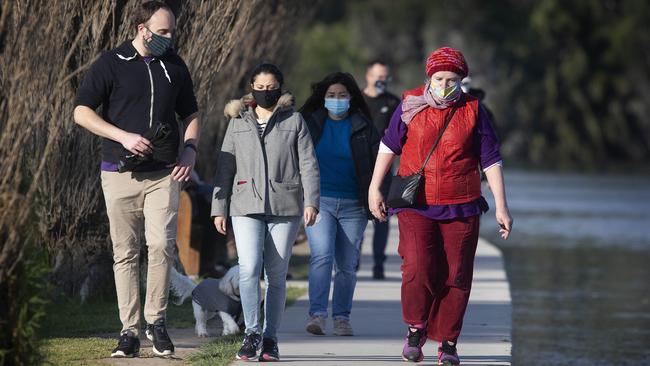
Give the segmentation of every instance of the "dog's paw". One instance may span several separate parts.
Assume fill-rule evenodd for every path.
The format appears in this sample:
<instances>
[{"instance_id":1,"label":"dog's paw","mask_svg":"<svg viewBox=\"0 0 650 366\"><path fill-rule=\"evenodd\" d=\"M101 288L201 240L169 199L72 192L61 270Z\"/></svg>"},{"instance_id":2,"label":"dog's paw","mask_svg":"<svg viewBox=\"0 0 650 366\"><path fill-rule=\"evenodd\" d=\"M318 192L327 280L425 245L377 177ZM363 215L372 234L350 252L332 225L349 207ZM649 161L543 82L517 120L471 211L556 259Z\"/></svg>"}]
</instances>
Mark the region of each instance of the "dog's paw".
<instances>
[{"instance_id":1,"label":"dog's paw","mask_svg":"<svg viewBox=\"0 0 650 366\"><path fill-rule=\"evenodd\" d=\"M241 331L237 325L234 321L224 321L223 324L222 335L224 336L237 334Z\"/></svg>"},{"instance_id":2,"label":"dog's paw","mask_svg":"<svg viewBox=\"0 0 650 366\"><path fill-rule=\"evenodd\" d=\"M195 330L198 337L203 338L209 337L209 334L207 328L203 327L197 327L199 326L195 327Z\"/></svg>"},{"instance_id":3,"label":"dog's paw","mask_svg":"<svg viewBox=\"0 0 650 366\"><path fill-rule=\"evenodd\" d=\"M239 333L239 329L230 329L224 328L222 332L222 336L234 335Z\"/></svg>"}]
</instances>

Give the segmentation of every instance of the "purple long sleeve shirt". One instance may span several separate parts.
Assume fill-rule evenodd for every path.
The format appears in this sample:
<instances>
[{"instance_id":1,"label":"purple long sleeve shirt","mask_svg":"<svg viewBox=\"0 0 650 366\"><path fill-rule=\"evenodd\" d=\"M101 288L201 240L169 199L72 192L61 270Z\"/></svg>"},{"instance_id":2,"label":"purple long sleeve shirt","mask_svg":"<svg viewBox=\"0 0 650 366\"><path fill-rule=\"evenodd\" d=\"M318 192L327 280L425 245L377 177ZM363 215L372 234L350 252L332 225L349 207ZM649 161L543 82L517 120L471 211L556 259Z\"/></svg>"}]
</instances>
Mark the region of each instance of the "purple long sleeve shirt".
<instances>
[{"instance_id":1,"label":"purple long sleeve shirt","mask_svg":"<svg viewBox=\"0 0 650 366\"><path fill-rule=\"evenodd\" d=\"M481 197L473 201L461 204L441 205L426 205L409 208L393 209L389 209L389 214L396 214L403 210L413 211L432 220L448 220L473 216L481 214L488 211L489 207L485 199L482 195ZM478 155L481 167L484 169L497 163L502 160L499 150L499 142L488 116L483 106L479 104L478 119L473 138L475 139L476 154ZM393 114L388 127L382 139L382 143L397 155L401 155L402 149L406 142L408 127L401 119L402 112L402 103L400 103Z\"/></svg>"}]
</instances>

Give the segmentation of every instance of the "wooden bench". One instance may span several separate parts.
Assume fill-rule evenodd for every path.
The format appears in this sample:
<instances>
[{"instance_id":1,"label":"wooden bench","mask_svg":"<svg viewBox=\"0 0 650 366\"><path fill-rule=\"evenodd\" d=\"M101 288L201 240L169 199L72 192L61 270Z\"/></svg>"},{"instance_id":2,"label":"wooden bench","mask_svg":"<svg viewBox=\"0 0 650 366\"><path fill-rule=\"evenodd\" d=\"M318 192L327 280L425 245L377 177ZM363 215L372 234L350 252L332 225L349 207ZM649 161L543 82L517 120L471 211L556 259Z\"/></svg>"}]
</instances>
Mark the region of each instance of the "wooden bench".
<instances>
[{"instance_id":1,"label":"wooden bench","mask_svg":"<svg viewBox=\"0 0 650 366\"><path fill-rule=\"evenodd\" d=\"M177 239L176 241L180 260L184 268L186 274L191 277L198 277L200 268L200 240L192 240L192 202L189 194L185 191L180 191L177 232Z\"/></svg>"}]
</instances>

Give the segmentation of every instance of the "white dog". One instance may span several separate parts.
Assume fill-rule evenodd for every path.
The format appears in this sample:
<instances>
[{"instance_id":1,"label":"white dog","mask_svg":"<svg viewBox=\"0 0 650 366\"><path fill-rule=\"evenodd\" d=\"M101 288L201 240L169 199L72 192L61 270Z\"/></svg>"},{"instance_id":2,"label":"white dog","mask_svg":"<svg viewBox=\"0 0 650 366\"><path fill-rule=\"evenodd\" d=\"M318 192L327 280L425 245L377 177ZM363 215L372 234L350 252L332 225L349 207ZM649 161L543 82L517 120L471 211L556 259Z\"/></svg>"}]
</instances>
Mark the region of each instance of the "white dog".
<instances>
[{"instance_id":1,"label":"white dog","mask_svg":"<svg viewBox=\"0 0 650 366\"><path fill-rule=\"evenodd\" d=\"M242 310L239 291L239 266L233 266L226 274L223 278L219 279L208 278L202 281L197 285L188 277L181 274L172 267L171 273L170 290L178 299L174 302L178 305L182 304L186 298L192 297L193 310L196 323L195 330L199 337L208 337L207 324L208 320L219 314L223 324L222 336L240 333L240 329L234 318L242 318Z\"/></svg>"}]
</instances>

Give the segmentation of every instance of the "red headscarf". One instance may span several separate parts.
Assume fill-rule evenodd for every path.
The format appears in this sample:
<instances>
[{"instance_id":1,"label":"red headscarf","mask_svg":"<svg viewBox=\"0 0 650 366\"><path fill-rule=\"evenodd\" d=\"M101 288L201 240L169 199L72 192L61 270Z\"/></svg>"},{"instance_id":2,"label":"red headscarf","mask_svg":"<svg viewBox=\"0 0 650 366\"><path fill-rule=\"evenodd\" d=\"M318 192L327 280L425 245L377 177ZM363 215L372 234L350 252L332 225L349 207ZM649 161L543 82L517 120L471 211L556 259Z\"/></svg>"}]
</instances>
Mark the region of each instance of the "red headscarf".
<instances>
[{"instance_id":1,"label":"red headscarf","mask_svg":"<svg viewBox=\"0 0 650 366\"><path fill-rule=\"evenodd\" d=\"M429 56L426 63L426 73L429 77L438 71L450 71L456 73L462 78L466 77L468 74L468 66L462 53L455 49L448 47L442 47L432 52Z\"/></svg>"}]
</instances>

